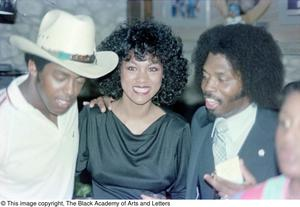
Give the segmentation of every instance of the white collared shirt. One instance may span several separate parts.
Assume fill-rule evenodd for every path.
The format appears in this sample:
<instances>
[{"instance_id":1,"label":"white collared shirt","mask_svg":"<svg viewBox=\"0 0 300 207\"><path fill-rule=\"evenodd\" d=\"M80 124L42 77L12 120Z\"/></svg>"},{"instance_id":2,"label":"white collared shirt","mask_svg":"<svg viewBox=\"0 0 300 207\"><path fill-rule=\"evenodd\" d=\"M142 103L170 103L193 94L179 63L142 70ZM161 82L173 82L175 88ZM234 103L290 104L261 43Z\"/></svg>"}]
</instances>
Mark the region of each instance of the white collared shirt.
<instances>
[{"instance_id":1,"label":"white collared shirt","mask_svg":"<svg viewBox=\"0 0 300 207\"><path fill-rule=\"evenodd\" d=\"M79 134L78 131L78 111L76 102L65 114L58 116L57 122L57 126L43 115L42 113L27 102L20 91L19 86L27 77L26 75L13 80L9 87L0 92L0 199L40 199L71 199L73 192L75 169L78 147Z\"/></svg>"},{"instance_id":2,"label":"white collared shirt","mask_svg":"<svg viewBox=\"0 0 300 207\"><path fill-rule=\"evenodd\" d=\"M226 119L229 131L228 131L230 138L225 140L226 147L227 159L229 159L237 155L239 151L244 143L250 131L254 124L256 117L257 110L257 106L254 102L245 109L237 114L234 115ZM217 118L214 124L211 136L213 138L215 128L215 124L218 119L219 118Z\"/></svg>"}]
</instances>

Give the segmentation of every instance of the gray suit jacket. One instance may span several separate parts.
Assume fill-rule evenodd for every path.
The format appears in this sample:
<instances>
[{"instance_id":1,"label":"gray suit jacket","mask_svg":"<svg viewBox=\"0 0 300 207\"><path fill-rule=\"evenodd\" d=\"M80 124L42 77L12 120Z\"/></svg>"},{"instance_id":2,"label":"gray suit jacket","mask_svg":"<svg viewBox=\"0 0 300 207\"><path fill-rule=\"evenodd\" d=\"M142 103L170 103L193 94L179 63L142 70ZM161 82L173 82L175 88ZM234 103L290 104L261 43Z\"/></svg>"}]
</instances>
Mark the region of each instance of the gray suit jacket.
<instances>
[{"instance_id":1,"label":"gray suit jacket","mask_svg":"<svg viewBox=\"0 0 300 207\"><path fill-rule=\"evenodd\" d=\"M274 140L277 123L277 112L271 110L258 107L258 109L255 122L238 154L244 161L246 166L255 177L258 183L266 179L279 174L277 166ZM193 116L191 128L192 132L192 147L190 156L189 167L187 178L187 184L186 199L214 199L216 196L214 190L204 181L203 177L205 173L211 174L210 173L214 172L214 162L212 150L212 141L211 134L213 126L213 122L208 119L205 107L200 107ZM264 151L264 155L260 154L257 153Z\"/></svg>"}]
</instances>

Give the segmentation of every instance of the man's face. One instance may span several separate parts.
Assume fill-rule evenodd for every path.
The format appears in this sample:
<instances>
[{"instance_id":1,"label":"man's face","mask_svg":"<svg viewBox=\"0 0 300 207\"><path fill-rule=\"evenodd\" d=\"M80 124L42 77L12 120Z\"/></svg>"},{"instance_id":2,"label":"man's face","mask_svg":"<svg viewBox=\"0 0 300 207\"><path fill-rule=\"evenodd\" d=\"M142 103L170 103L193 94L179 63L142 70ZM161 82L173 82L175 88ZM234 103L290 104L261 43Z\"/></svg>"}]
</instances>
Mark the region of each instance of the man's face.
<instances>
[{"instance_id":1,"label":"man's face","mask_svg":"<svg viewBox=\"0 0 300 207\"><path fill-rule=\"evenodd\" d=\"M212 116L217 117L222 117L226 118L235 114L239 112L248 106L250 102L248 97L243 94L242 85L242 81L240 75L234 71L230 62L226 59L224 55L220 54L215 54L209 53L206 61L203 67L203 78L201 84L202 89L205 101L205 105L208 111Z\"/></svg>"},{"instance_id":2,"label":"man's face","mask_svg":"<svg viewBox=\"0 0 300 207\"><path fill-rule=\"evenodd\" d=\"M56 116L63 114L73 105L76 100L79 93L85 82L85 78L82 77L68 70L57 64L53 63L50 63L45 65L44 69L40 72L38 72L37 77L35 84L37 91L41 99L40 99L42 103L40 103L41 107L44 111L44 113Z\"/></svg>"}]
</instances>

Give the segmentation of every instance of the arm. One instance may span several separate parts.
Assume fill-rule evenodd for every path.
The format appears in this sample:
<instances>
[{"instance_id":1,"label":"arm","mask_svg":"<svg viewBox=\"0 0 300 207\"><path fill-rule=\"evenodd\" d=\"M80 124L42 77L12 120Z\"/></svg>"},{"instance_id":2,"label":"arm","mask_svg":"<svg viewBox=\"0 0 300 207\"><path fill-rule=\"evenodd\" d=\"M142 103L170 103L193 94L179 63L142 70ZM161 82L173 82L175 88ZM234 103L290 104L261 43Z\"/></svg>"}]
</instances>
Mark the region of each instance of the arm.
<instances>
[{"instance_id":1,"label":"arm","mask_svg":"<svg viewBox=\"0 0 300 207\"><path fill-rule=\"evenodd\" d=\"M83 108L79 115L79 136L80 134L78 154L76 168L76 175L80 175L83 170L86 169L88 160L89 158L89 154L87 145L88 129L88 121L89 117L88 116L88 112L87 108Z\"/></svg>"},{"instance_id":2,"label":"arm","mask_svg":"<svg viewBox=\"0 0 300 207\"><path fill-rule=\"evenodd\" d=\"M226 0L213 0L213 2L214 6L218 9L221 15L225 18L228 16L228 9L227 5Z\"/></svg>"},{"instance_id":3,"label":"arm","mask_svg":"<svg viewBox=\"0 0 300 207\"><path fill-rule=\"evenodd\" d=\"M177 167L178 165L177 177L174 183L170 189L171 200L172 199L183 199L185 198L186 188L186 181L187 171L189 159L191 140L191 135L190 128L188 124L187 123L183 130L181 139L180 140L177 147Z\"/></svg>"},{"instance_id":4,"label":"arm","mask_svg":"<svg viewBox=\"0 0 300 207\"><path fill-rule=\"evenodd\" d=\"M87 164L89 159L89 152L87 144L88 130L89 123L88 122L89 118L88 114L89 115L87 107L86 107L84 108L83 108L79 115L79 146L77 159L76 168L74 191L74 194L75 198L86 198L91 196L91 187L89 183L85 183L81 182L81 180L82 172L87 168Z\"/></svg>"},{"instance_id":5,"label":"arm","mask_svg":"<svg viewBox=\"0 0 300 207\"><path fill-rule=\"evenodd\" d=\"M11 116L11 114L7 107L5 105L5 101L7 100L6 91L5 89L1 90L0 91L0 134L0 168L6 159L6 155L8 150L9 134L10 134L8 130L13 128L9 126L11 126L12 121L10 121L9 116Z\"/></svg>"},{"instance_id":6,"label":"arm","mask_svg":"<svg viewBox=\"0 0 300 207\"><path fill-rule=\"evenodd\" d=\"M248 11L243 15L242 14L242 18L245 22L246 23L250 23L250 24L254 22L260 18L266 11L269 7L271 3L271 0L259 0L259 1L256 6Z\"/></svg>"},{"instance_id":7,"label":"arm","mask_svg":"<svg viewBox=\"0 0 300 207\"><path fill-rule=\"evenodd\" d=\"M5 157L6 159L6 155L8 148L8 136L6 132L6 127L3 122L3 125L1 120L0 122L1 129L0 132L0 169L1 167L1 166L4 162L6 160Z\"/></svg>"}]
</instances>

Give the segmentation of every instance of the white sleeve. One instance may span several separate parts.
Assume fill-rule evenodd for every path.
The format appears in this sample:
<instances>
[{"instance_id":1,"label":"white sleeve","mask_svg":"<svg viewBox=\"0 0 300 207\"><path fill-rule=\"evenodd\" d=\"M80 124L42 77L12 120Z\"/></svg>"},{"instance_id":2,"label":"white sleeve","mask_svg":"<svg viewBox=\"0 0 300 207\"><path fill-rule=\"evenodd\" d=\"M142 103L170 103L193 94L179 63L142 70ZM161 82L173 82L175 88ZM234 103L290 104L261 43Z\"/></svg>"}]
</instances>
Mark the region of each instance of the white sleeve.
<instances>
[{"instance_id":1,"label":"white sleeve","mask_svg":"<svg viewBox=\"0 0 300 207\"><path fill-rule=\"evenodd\" d=\"M7 90L0 90L0 166L2 165L5 159L5 156L7 152L8 140L8 129L9 121L6 119L7 115L7 109L6 111L7 105L7 99L5 91Z\"/></svg>"}]
</instances>

